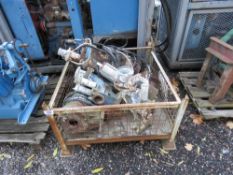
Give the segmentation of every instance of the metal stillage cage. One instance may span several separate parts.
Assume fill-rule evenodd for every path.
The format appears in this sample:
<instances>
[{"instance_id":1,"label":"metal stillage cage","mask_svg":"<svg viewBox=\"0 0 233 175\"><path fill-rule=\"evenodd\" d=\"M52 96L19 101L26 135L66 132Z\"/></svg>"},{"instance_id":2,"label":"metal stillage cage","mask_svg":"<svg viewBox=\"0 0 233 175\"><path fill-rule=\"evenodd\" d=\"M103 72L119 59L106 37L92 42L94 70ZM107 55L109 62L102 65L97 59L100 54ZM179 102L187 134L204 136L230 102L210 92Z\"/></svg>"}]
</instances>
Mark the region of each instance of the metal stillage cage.
<instances>
[{"instance_id":1,"label":"metal stillage cage","mask_svg":"<svg viewBox=\"0 0 233 175\"><path fill-rule=\"evenodd\" d=\"M166 143L173 143L180 124L188 104L188 98L186 97L181 101L177 93L174 89L169 79L158 60L154 52L151 52L151 57L153 61L153 75L151 75L150 82L151 86L149 90L150 101L145 103L108 105L96 106L76 106L62 107L62 103L66 95L73 87L73 77L75 66L71 63L67 62L64 68L52 97L48 106L44 105L44 111L48 118L52 129L57 139L60 144L63 155L70 155L69 145L79 145L83 147L86 147L92 144L99 143L119 142L130 141L161 140L169 141ZM87 122L88 122L88 129L84 129Z\"/></svg>"}]
</instances>

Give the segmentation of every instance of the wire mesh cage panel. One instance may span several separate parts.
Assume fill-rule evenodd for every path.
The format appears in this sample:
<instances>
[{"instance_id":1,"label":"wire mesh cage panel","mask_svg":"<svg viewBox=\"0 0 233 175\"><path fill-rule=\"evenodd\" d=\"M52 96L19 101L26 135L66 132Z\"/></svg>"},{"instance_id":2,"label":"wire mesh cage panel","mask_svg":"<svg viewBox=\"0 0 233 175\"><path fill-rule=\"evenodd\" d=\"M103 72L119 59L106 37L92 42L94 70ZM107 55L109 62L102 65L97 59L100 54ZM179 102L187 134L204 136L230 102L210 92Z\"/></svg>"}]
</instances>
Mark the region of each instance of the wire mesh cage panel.
<instances>
[{"instance_id":1,"label":"wire mesh cage panel","mask_svg":"<svg viewBox=\"0 0 233 175\"><path fill-rule=\"evenodd\" d=\"M90 142L99 139L114 139L118 138L119 140L124 137L141 136L150 136L157 135L164 136L164 138L171 133L173 125L174 115L173 113L167 113L166 110L161 110L156 110L150 111L152 116L143 118L143 116L136 116L136 110L134 111L127 110L123 111L119 111L105 112L103 116L101 112L81 114L63 115L61 120L58 122L60 125L60 129L63 130L63 136L67 141L74 139L77 141L85 141L89 140Z\"/></svg>"},{"instance_id":2,"label":"wire mesh cage panel","mask_svg":"<svg viewBox=\"0 0 233 175\"><path fill-rule=\"evenodd\" d=\"M112 105L92 106L88 106L75 102L68 106L63 107L63 102L65 97L72 89L74 86L73 81L74 70L77 68L71 63L67 63L64 69L56 89L50 102L49 107L45 113L49 114L50 123L55 134L60 143L64 140L63 145L73 145L77 144L79 145L95 143L141 140L169 139L175 127L174 124L177 117L177 113L180 108L181 101L175 90L173 88L169 80L157 59L153 64L153 74L150 78L149 99L147 102L143 103L130 104L126 103ZM186 106L182 110L183 113ZM61 87L65 85L65 88Z\"/></svg>"}]
</instances>

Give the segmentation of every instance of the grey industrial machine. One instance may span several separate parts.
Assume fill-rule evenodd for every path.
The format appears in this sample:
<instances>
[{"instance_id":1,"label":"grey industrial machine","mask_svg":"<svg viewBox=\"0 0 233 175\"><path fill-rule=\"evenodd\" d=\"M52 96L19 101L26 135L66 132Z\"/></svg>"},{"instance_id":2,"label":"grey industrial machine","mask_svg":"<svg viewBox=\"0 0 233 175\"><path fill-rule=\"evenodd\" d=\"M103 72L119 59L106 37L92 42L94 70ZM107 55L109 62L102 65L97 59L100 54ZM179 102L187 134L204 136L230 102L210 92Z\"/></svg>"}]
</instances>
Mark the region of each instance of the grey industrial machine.
<instances>
[{"instance_id":1,"label":"grey industrial machine","mask_svg":"<svg viewBox=\"0 0 233 175\"><path fill-rule=\"evenodd\" d=\"M164 13L161 14L157 36L157 43L162 43L168 35L169 40L167 49L164 53L166 60L170 68L191 68L200 67L202 63L205 56L205 49L209 43L209 38L212 36L222 36L228 31L233 28L233 0L166 0L171 14L171 32L167 32L166 26L168 21L165 17Z\"/></svg>"}]
</instances>

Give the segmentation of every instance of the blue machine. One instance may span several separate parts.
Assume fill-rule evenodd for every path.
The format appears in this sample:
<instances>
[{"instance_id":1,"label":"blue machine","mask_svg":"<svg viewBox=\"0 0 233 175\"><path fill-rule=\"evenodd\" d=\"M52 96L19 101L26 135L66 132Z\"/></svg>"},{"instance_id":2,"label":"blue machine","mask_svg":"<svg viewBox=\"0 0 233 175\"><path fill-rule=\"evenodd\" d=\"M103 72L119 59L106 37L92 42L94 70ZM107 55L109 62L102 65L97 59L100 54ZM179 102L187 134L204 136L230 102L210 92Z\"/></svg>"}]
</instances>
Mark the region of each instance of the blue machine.
<instances>
[{"instance_id":1,"label":"blue machine","mask_svg":"<svg viewBox=\"0 0 233 175\"><path fill-rule=\"evenodd\" d=\"M26 124L30 116L34 110L40 98L44 92L44 85L46 84L48 77L39 75L39 74L31 70L27 63L25 62L26 60L21 57L19 51L23 50L14 43L10 43L6 42L0 45L0 119L17 119L19 124Z\"/></svg>"},{"instance_id":2,"label":"blue machine","mask_svg":"<svg viewBox=\"0 0 233 175\"><path fill-rule=\"evenodd\" d=\"M126 34L132 33L136 33L138 28L138 14L139 0L90 0L90 13L92 20L93 37L101 37ZM70 19L72 24L72 28L75 38L80 39L85 35L83 27L82 15L83 13L78 0L67 0L67 4L69 11Z\"/></svg>"},{"instance_id":3,"label":"blue machine","mask_svg":"<svg viewBox=\"0 0 233 175\"><path fill-rule=\"evenodd\" d=\"M29 48L28 51L31 57L35 60L40 60L45 58L43 49L42 49L40 41L35 28L30 14L26 5L25 0L0 0L0 5L3 10L8 21L12 31L16 39L21 40L21 41L28 44Z\"/></svg>"},{"instance_id":4,"label":"blue machine","mask_svg":"<svg viewBox=\"0 0 233 175\"><path fill-rule=\"evenodd\" d=\"M81 13L80 4L79 6L78 0L67 0L67 4L69 12L71 22L72 26L73 33L75 37L75 38L80 39L82 39L84 37L83 24Z\"/></svg>"},{"instance_id":5,"label":"blue machine","mask_svg":"<svg viewBox=\"0 0 233 175\"><path fill-rule=\"evenodd\" d=\"M138 26L138 12L139 0L90 0L91 12L93 28L93 32L94 36L107 36L116 35L120 34L137 32Z\"/></svg>"},{"instance_id":6,"label":"blue machine","mask_svg":"<svg viewBox=\"0 0 233 175\"><path fill-rule=\"evenodd\" d=\"M139 0L90 0L86 1L72 0L65 0L47 1L42 3L42 1L16 0L0 0L0 9L3 13L9 25L10 31L15 39L19 40L28 45L28 56L32 57L33 60L42 60L53 56L57 49L64 43L66 39L70 39L72 35L77 39L82 39L87 36L99 37L99 38L112 36L128 38L133 36L134 37L137 31L138 25L138 12ZM91 34L90 31L94 31Z\"/></svg>"}]
</instances>

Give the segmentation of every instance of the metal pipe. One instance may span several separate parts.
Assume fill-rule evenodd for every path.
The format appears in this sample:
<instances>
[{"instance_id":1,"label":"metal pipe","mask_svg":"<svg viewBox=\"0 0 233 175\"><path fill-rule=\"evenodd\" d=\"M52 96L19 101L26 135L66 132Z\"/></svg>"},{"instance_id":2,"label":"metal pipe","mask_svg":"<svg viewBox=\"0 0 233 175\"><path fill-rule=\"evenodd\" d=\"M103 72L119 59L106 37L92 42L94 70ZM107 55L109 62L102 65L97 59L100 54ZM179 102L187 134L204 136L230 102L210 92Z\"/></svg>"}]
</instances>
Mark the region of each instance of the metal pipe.
<instances>
[{"instance_id":1,"label":"metal pipe","mask_svg":"<svg viewBox=\"0 0 233 175\"><path fill-rule=\"evenodd\" d=\"M69 65L69 62L66 62L66 63L63 70L60 78L55 89L53 94L49 103L49 107L50 109L53 108L55 100L57 96L58 92L61 87L64 77L68 69L67 69Z\"/></svg>"},{"instance_id":2,"label":"metal pipe","mask_svg":"<svg viewBox=\"0 0 233 175\"><path fill-rule=\"evenodd\" d=\"M94 106L85 106L81 108L70 107L68 108L53 108L52 111L55 114L63 114L82 113L96 112L107 111L120 111L138 109L161 109L176 108L181 104L178 102L172 101L174 102L156 102L131 104L123 104L125 105L120 104L112 105Z\"/></svg>"}]
</instances>

